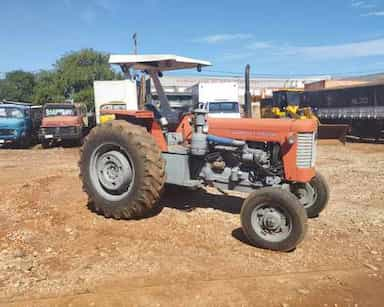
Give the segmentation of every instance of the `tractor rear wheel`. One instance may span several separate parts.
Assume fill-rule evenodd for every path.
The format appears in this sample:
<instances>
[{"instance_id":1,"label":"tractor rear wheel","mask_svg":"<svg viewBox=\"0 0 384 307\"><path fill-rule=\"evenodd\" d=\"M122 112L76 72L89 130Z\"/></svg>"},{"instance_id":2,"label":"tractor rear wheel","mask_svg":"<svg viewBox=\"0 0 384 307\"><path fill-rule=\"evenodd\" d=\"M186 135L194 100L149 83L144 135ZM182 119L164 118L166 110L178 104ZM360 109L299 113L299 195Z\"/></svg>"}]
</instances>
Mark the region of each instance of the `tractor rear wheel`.
<instances>
[{"instance_id":1,"label":"tractor rear wheel","mask_svg":"<svg viewBox=\"0 0 384 307\"><path fill-rule=\"evenodd\" d=\"M255 191L246 198L243 204L240 215L243 230L246 236L253 245L263 248L278 251L289 251L294 249L303 239L306 233L307 227L307 216L304 208L293 194L280 188L266 187Z\"/></svg>"},{"instance_id":2,"label":"tractor rear wheel","mask_svg":"<svg viewBox=\"0 0 384 307\"><path fill-rule=\"evenodd\" d=\"M156 209L165 180L165 163L161 155L161 151L150 134L143 127L131 124L122 120L115 120L94 128L85 139L84 144L81 150L80 167L80 174L83 184L83 188L90 198L90 203L96 211L107 217L128 219L145 217L151 215Z\"/></svg>"}]
</instances>

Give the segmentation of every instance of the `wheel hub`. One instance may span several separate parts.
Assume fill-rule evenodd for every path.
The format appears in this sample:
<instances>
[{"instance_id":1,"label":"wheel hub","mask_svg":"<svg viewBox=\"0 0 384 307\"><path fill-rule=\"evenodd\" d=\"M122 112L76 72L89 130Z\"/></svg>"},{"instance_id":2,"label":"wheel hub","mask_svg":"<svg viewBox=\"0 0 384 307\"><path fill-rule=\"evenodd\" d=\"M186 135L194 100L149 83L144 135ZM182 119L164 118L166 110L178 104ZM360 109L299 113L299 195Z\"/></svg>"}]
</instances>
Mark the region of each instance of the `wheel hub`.
<instances>
[{"instance_id":1,"label":"wheel hub","mask_svg":"<svg viewBox=\"0 0 384 307\"><path fill-rule=\"evenodd\" d=\"M96 165L97 174L99 182L107 189L113 191L118 191L127 188L132 180L132 169L128 160L121 152L113 150L115 151L110 151L103 154L98 158Z\"/></svg>"},{"instance_id":2,"label":"wheel hub","mask_svg":"<svg viewBox=\"0 0 384 307\"><path fill-rule=\"evenodd\" d=\"M305 208L310 206L313 205L317 198L317 195L315 190L312 186L311 184L307 183L303 185L302 185L298 188L297 189L295 194L296 194L300 202Z\"/></svg>"},{"instance_id":3,"label":"wheel hub","mask_svg":"<svg viewBox=\"0 0 384 307\"><path fill-rule=\"evenodd\" d=\"M268 212L263 216L262 221L263 226L272 231L277 229L281 226L282 222L281 216L276 212Z\"/></svg>"},{"instance_id":4,"label":"wheel hub","mask_svg":"<svg viewBox=\"0 0 384 307\"><path fill-rule=\"evenodd\" d=\"M265 204L255 208L252 213L251 219L251 223L253 228L256 233L267 240L275 242L280 241L284 239L290 235L292 225L290 217L283 211L278 208L270 206Z\"/></svg>"}]
</instances>

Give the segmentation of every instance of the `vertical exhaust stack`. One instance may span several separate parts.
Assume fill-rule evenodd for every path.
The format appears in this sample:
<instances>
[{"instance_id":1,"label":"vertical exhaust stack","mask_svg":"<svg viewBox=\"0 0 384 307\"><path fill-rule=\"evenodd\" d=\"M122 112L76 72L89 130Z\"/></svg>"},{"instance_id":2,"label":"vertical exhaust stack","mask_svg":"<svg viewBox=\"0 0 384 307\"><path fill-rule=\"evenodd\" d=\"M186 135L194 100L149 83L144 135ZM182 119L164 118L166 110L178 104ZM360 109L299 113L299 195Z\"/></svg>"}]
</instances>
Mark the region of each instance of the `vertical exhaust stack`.
<instances>
[{"instance_id":1,"label":"vertical exhaust stack","mask_svg":"<svg viewBox=\"0 0 384 307\"><path fill-rule=\"evenodd\" d=\"M247 64L245 70L245 86L244 103L245 113L245 117L250 118L252 117L252 106L250 90L250 66L251 65Z\"/></svg>"}]
</instances>

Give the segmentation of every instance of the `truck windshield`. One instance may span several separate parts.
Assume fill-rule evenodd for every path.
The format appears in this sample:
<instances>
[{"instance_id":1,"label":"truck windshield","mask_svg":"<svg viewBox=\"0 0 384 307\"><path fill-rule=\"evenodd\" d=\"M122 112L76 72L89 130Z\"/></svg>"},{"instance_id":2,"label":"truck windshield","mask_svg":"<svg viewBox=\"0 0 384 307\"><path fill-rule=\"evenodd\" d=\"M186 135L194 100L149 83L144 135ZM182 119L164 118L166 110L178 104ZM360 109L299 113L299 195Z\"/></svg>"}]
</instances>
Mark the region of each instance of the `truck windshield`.
<instances>
[{"instance_id":1,"label":"truck windshield","mask_svg":"<svg viewBox=\"0 0 384 307\"><path fill-rule=\"evenodd\" d=\"M126 104L106 104L101 106L101 110L126 110L127 108Z\"/></svg>"},{"instance_id":2,"label":"truck windshield","mask_svg":"<svg viewBox=\"0 0 384 307\"><path fill-rule=\"evenodd\" d=\"M210 102L209 105L209 112L212 113L239 113L239 104L236 102Z\"/></svg>"},{"instance_id":3,"label":"truck windshield","mask_svg":"<svg viewBox=\"0 0 384 307\"><path fill-rule=\"evenodd\" d=\"M24 116L23 111L15 107L0 107L0 118L23 118Z\"/></svg>"},{"instance_id":4,"label":"truck windshield","mask_svg":"<svg viewBox=\"0 0 384 307\"><path fill-rule=\"evenodd\" d=\"M54 108L46 108L45 111L45 115L46 117L61 116L76 116L74 108L70 108L56 107Z\"/></svg>"},{"instance_id":5,"label":"truck windshield","mask_svg":"<svg viewBox=\"0 0 384 307\"><path fill-rule=\"evenodd\" d=\"M292 105L299 106L300 104L300 96L301 94L297 92L288 92L287 95L287 101L288 105Z\"/></svg>"}]
</instances>

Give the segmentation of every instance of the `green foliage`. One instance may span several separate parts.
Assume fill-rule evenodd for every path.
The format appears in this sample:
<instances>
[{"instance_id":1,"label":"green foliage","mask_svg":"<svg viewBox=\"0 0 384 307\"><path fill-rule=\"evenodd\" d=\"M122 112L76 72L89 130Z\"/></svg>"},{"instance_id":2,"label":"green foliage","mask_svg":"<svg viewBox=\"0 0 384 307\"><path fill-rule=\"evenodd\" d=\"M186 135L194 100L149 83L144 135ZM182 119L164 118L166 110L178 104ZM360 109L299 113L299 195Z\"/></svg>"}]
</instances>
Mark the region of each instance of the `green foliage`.
<instances>
[{"instance_id":1,"label":"green foliage","mask_svg":"<svg viewBox=\"0 0 384 307\"><path fill-rule=\"evenodd\" d=\"M62 94L58 86L57 77L57 73L52 71L40 71L36 76L36 85L34 89L33 102L36 104L42 104L54 102L61 102L65 100L64 94Z\"/></svg>"},{"instance_id":2,"label":"green foliage","mask_svg":"<svg viewBox=\"0 0 384 307\"><path fill-rule=\"evenodd\" d=\"M85 49L77 52L72 52L59 59L54 66L57 76L57 86L62 94L67 98L72 98L77 102L84 102L89 106L93 106L93 80L106 80L121 79L121 75L116 73L109 67L108 60L109 55L89 49Z\"/></svg>"},{"instance_id":3,"label":"green foliage","mask_svg":"<svg viewBox=\"0 0 384 307\"><path fill-rule=\"evenodd\" d=\"M58 59L52 71L41 71L36 74L29 73L21 71L16 71L6 74L6 78L0 81L0 99L4 99L22 101L32 101L36 104L44 104L48 102L62 102L66 99L74 99L75 102L81 102L86 103L90 108L94 105L93 80L107 80L122 79L122 75L117 73L111 69L108 63L108 54L95 51L91 49L84 49L76 52L70 52Z\"/></svg>"},{"instance_id":4,"label":"green foliage","mask_svg":"<svg viewBox=\"0 0 384 307\"><path fill-rule=\"evenodd\" d=\"M36 84L35 75L31 73L22 71L21 70L18 70L7 73L4 80L1 80L0 87L0 99L4 100L19 101L28 102L32 101L33 91Z\"/></svg>"}]
</instances>

